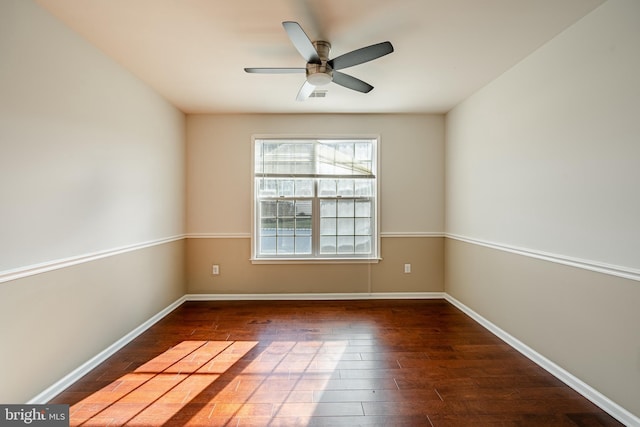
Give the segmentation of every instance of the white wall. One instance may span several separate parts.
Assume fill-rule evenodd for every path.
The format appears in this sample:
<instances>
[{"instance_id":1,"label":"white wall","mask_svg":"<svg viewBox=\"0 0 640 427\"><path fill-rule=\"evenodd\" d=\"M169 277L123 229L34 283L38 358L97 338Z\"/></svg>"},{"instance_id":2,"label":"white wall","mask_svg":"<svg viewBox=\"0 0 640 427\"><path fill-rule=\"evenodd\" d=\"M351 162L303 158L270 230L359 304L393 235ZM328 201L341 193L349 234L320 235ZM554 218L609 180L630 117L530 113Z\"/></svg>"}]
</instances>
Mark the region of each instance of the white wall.
<instances>
[{"instance_id":1,"label":"white wall","mask_svg":"<svg viewBox=\"0 0 640 427\"><path fill-rule=\"evenodd\" d=\"M445 289L447 293L599 392L631 425L640 422L640 226L640 77L640 3L636 0L609 0L447 114L446 179L446 230L453 239L447 239L445 254Z\"/></svg>"},{"instance_id":2,"label":"white wall","mask_svg":"<svg viewBox=\"0 0 640 427\"><path fill-rule=\"evenodd\" d=\"M1 0L0 9L0 366L4 367L0 382L0 403L22 403L29 400L184 295L184 241L171 241L184 233L185 213L185 119L183 114L34 3L26 0ZM97 252L108 257L89 262L86 257ZM76 265L60 268L63 261L73 261ZM43 273L42 264L57 269ZM125 247L131 251L115 254L114 250Z\"/></svg>"},{"instance_id":3,"label":"white wall","mask_svg":"<svg viewBox=\"0 0 640 427\"><path fill-rule=\"evenodd\" d=\"M184 115L161 98L157 94L32 2L11 0L1 2L0 25L0 186L0 272L22 267L165 238L181 234L184 226Z\"/></svg>"},{"instance_id":4,"label":"white wall","mask_svg":"<svg viewBox=\"0 0 640 427\"><path fill-rule=\"evenodd\" d=\"M459 235L527 249L640 270L640 200L638 189L640 178L640 46L640 2L633 0L613 0L605 4L450 112L447 117L447 231Z\"/></svg>"}]
</instances>

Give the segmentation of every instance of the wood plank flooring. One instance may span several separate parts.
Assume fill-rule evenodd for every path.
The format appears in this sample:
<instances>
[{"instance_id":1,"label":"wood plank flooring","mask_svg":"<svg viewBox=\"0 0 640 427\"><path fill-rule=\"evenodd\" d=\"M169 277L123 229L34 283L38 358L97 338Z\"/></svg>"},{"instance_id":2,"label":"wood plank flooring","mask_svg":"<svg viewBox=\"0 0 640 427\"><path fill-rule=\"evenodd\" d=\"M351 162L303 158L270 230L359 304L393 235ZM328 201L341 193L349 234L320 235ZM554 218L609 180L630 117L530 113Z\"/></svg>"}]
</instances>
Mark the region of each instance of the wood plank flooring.
<instances>
[{"instance_id":1,"label":"wood plank flooring","mask_svg":"<svg viewBox=\"0 0 640 427\"><path fill-rule=\"evenodd\" d=\"M444 300L353 301L186 302L49 403L70 403L71 425L94 426L358 426L621 426L616 420L520 354Z\"/></svg>"}]
</instances>

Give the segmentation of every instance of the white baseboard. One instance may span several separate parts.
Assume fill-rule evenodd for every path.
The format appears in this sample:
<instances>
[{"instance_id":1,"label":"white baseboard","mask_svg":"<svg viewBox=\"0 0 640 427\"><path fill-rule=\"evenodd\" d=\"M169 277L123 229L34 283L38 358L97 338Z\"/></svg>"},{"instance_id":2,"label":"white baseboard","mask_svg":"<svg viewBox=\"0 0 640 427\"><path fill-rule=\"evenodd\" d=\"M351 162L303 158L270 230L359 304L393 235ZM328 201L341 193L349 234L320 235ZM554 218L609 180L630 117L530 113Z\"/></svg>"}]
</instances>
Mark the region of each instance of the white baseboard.
<instances>
[{"instance_id":1,"label":"white baseboard","mask_svg":"<svg viewBox=\"0 0 640 427\"><path fill-rule=\"evenodd\" d=\"M107 359L144 332L180 305L185 301L185 295L178 299L124 336L95 356L40 393L27 402L27 404L44 404L48 402L75 382Z\"/></svg>"},{"instance_id":2,"label":"white baseboard","mask_svg":"<svg viewBox=\"0 0 640 427\"><path fill-rule=\"evenodd\" d=\"M607 397L556 364L506 332L459 301L448 294L445 294L445 299L502 340L554 376L618 420L627 426L640 426L640 419Z\"/></svg>"},{"instance_id":3,"label":"white baseboard","mask_svg":"<svg viewBox=\"0 0 640 427\"><path fill-rule=\"evenodd\" d=\"M249 301L254 300L258 301L279 300L362 300L385 299L443 299L445 295L444 292L423 292L407 293L400 292L396 293L308 293L256 294L186 294L186 301Z\"/></svg>"}]
</instances>

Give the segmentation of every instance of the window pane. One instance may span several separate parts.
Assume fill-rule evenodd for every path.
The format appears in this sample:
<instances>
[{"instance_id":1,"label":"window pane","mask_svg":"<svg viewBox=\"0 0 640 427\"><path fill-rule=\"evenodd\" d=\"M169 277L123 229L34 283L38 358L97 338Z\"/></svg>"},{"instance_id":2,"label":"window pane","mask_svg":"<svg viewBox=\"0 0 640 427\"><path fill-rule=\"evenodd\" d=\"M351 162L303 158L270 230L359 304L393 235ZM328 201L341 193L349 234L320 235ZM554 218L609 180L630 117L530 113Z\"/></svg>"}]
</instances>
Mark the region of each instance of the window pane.
<instances>
[{"instance_id":1,"label":"window pane","mask_svg":"<svg viewBox=\"0 0 640 427\"><path fill-rule=\"evenodd\" d=\"M262 237L260 240L260 252L263 254L270 254L268 255L276 254L276 237Z\"/></svg>"},{"instance_id":2,"label":"window pane","mask_svg":"<svg viewBox=\"0 0 640 427\"><path fill-rule=\"evenodd\" d=\"M297 200L295 203L295 214L297 217L304 216L311 216L312 214L312 201L310 200Z\"/></svg>"},{"instance_id":3,"label":"window pane","mask_svg":"<svg viewBox=\"0 0 640 427\"><path fill-rule=\"evenodd\" d=\"M292 218L277 218L277 236L289 235L294 235L295 220Z\"/></svg>"},{"instance_id":4,"label":"window pane","mask_svg":"<svg viewBox=\"0 0 640 427\"><path fill-rule=\"evenodd\" d=\"M276 218L262 218L261 221L261 228L260 232L261 236L275 236L276 234Z\"/></svg>"},{"instance_id":5,"label":"window pane","mask_svg":"<svg viewBox=\"0 0 640 427\"><path fill-rule=\"evenodd\" d=\"M372 150L372 144L368 142L355 143L355 156L354 156L356 160L371 160L373 151Z\"/></svg>"},{"instance_id":6,"label":"window pane","mask_svg":"<svg viewBox=\"0 0 640 427\"><path fill-rule=\"evenodd\" d=\"M257 141L255 145L254 156L254 172L257 174L262 173L264 172L263 167L263 160L264 156L263 149L263 144L258 142Z\"/></svg>"},{"instance_id":7,"label":"window pane","mask_svg":"<svg viewBox=\"0 0 640 427\"><path fill-rule=\"evenodd\" d=\"M293 217L295 212L294 210L295 202L293 201L277 201L277 213L278 217Z\"/></svg>"},{"instance_id":8,"label":"window pane","mask_svg":"<svg viewBox=\"0 0 640 427\"><path fill-rule=\"evenodd\" d=\"M312 228L311 217L297 217L295 221L295 235L300 236L312 236Z\"/></svg>"},{"instance_id":9,"label":"window pane","mask_svg":"<svg viewBox=\"0 0 640 427\"><path fill-rule=\"evenodd\" d=\"M352 218L338 218L337 225L337 234L340 235L353 235L354 233L354 219Z\"/></svg>"},{"instance_id":10,"label":"window pane","mask_svg":"<svg viewBox=\"0 0 640 427\"><path fill-rule=\"evenodd\" d=\"M286 254L290 255L294 254L295 244L295 242L294 237L278 237L278 246L277 250L278 254Z\"/></svg>"},{"instance_id":11,"label":"window pane","mask_svg":"<svg viewBox=\"0 0 640 427\"><path fill-rule=\"evenodd\" d=\"M336 236L321 236L320 239L320 250L321 254L335 254L336 252Z\"/></svg>"},{"instance_id":12,"label":"window pane","mask_svg":"<svg viewBox=\"0 0 640 427\"><path fill-rule=\"evenodd\" d=\"M337 195L344 197L350 197L354 195L354 179L341 179L337 181Z\"/></svg>"},{"instance_id":13,"label":"window pane","mask_svg":"<svg viewBox=\"0 0 640 427\"><path fill-rule=\"evenodd\" d=\"M296 229L295 234L297 235L312 236L312 200L305 200L303 201L297 201L295 206L296 214L295 227Z\"/></svg>"},{"instance_id":14,"label":"window pane","mask_svg":"<svg viewBox=\"0 0 640 427\"><path fill-rule=\"evenodd\" d=\"M352 236L338 236L338 253L354 253L354 237Z\"/></svg>"},{"instance_id":15,"label":"window pane","mask_svg":"<svg viewBox=\"0 0 640 427\"><path fill-rule=\"evenodd\" d=\"M318 173L323 175L334 174L336 173L334 166L333 166L335 154L331 144L319 144L318 149L319 158Z\"/></svg>"},{"instance_id":16,"label":"window pane","mask_svg":"<svg viewBox=\"0 0 640 427\"><path fill-rule=\"evenodd\" d=\"M302 180L295 180L295 197L313 197L313 179L304 179Z\"/></svg>"},{"instance_id":17,"label":"window pane","mask_svg":"<svg viewBox=\"0 0 640 427\"><path fill-rule=\"evenodd\" d=\"M321 217L333 217L337 216L337 201L335 200L321 200L320 203L320 213Z\"/></svg>"},{"instance_id":18,"label":"window pane","mask_svg":"<svg viewBox=\"0 0 640 427\"><path fill-rule=\"evenodd\" d=\"M314 144L301 144L297 143L295 151L295 163L294 172L301 174L308 174L313 173L315 168L314 149Z\"/></svg>"},{"instance_id":19,"label":"window pane","mask_svg":"<svg viewBox=\"0 0 640 427\"><path fill-rule=\"evenodd\" d=\"M345 156L343 157L350 159L350 160L354 158L354 149L355 151L354 143L348 142L345 142L341 143L335 144L337 152Z\"/></svg>"},{"instance_id":20,"label":"window pane","mask_svg":"<svg viewBox=\"0 0 640 427\"><path fill-rule=\"evenodd\" d=\"M354 195L362 197L369 197L373 196L373 181L368 179L359 179L355 181L355 186Z\"/></svg>"},{"instance_id":21,"label":"window pane","mask_svg":"<svg viewBox=\"0 0 640 427\"><path fill-rule=\"evenodd\" d=\"M367 200L359 200L355 202L355 216L358 217L371 217L372 212L371 211L371 201Z\"/></svg>"},{"instance_id":22,"label":"window pane","mask_svg":"<svg viewBox=\"0 0 640 427\"><path fill-rule=\"evenodd\" d=\"M319 183L319 197L334 197L337 195L336 188L336 180L321 179Z\"/></svg>"},{"instance_id":23,"label":"window pane","mask_svg":"<svg viewBox=\"0 0 640 427\"><path fill-rule=\"evenodd\" d=\"M293 197L295 193L294 192L294 181L292 180L279 180L278 183L278 196L289 197Z\"/></svg>"},{"instance_id":24,"label":"window pane","mask_svg":"<svg viewBox=\"0 0 640 427\"><path fill-rule=\"evenodd\" d=\"M354 200L338 200L338 217L353 217L354 215Z\"/></svg>"},{"instance_id":25,"label":"window pane","mask_svg":"<svg viewBox=\"0 0 640 427\"><path fill-rule=\"evenodd\" d=\"M370 175L374 173L374 171L372 167L374 158L373 145L369 143L355 143L354 166L354 172L361 175L365 174Z\"/></svg>"},{"instance_id":26,"label":"window pane","mask_svg":"<svg viewBox=\"0 0 640 427\"><path fill-rule=\"evenodd\" d=\"M367 236L371 235L371 219L369 218L356 218L355 221L355 235L366 236Z\"/></svg>"},{"instance_id":27,"label":"window pane","mask_svg":"<svg viewBox=\"0 0 640 427\"><path fill-rule=\"evenodd\" d=\"M276 201L262 201L260 204L261 216L264 217L275 217L277 212L276 209Z\"/></svg>"},{"instance_id":28,"label":"window pane","mask_svg":"<svg viewBox=\"0 0 640 427\"><path fill-rule=\"evenodd\" d=\"M323 235L335 235L336 233L336 219L334 218L321 218L320 225L320 234Z\"/></svg>"},{"instance_id":29,"label":"window pane","mask_svg":"<svg viewBox=\"0 0 640 427\"><path fill-rule=\"evenodd\" d=\"M277 195L277 181L274 179L257 179L257 187L259 190L259 197L273 197Z\"/></svg>"},{"instance_id":30,"label":"window pane","mask_svg":"<svg viewBox=\"0 0 640 427\"><path fill-rule=\"evenodd\" d=\"M311 224L301 224L299 220L296 221L296 226L295 235L298 236L311 236L313 231L310 225Z\"/></svg>"},{"instance_id":31,"label":"window pane","mask_svg":"<svg viewBox=\"0 0 640 427\"><path fill-rule=\"evenodd\" d=\"M373 166L373 162L368 160L366 161L363 160L358 162L359 173L365 175L373 175L374 173Z\"/></svg>"},{"instance_id":32,"label":"window pane","mask_svg":"<svg viewBox=\"0 0 640 427\"><path fill-rule=\"evenodd\" d=\"M372 249L371 244L371 237L360 236L356 236L355 239L355 252L363 254L370 253Z\"/></svg>"},{"instance_id":33,"label":"window pane","mask_svg":"<svg viewBox=\"0 0 640 427\"><path fill-rule=\"evenodd\" d=\"M295 237L295 254L312 254L312 236L307 237Z\"/></svg>"}]
</instances>

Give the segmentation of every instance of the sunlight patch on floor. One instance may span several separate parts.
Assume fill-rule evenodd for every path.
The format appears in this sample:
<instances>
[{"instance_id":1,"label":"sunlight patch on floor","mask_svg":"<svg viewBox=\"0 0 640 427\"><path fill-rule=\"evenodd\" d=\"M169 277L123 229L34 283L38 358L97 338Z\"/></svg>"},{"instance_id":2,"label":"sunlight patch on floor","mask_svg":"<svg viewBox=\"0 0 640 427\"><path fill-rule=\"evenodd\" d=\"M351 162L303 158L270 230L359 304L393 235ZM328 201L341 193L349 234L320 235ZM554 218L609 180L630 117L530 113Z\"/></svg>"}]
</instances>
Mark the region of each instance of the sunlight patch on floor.
<instances>
[{"instance_id":1,"label":"sunlight patch on floor","mask_svg":"<svg viewBox=\"0 0 640 427\"><path fill-rule=\"evenodd\" d=\"M338 378L337 368L349 341L277 341L269 343L257 354L250 353L261 344L257 341L183 341L72 406L70 410L71 426L118 425L143 426L162 425L179 416L180 411L189 404L191 408L189 419L223 421L243 416L270 418L280 416L295 416L301 419L311 417L318 409L318 402L313 398L319 396L330 380Z\"/></svg>"}]
</instances>

